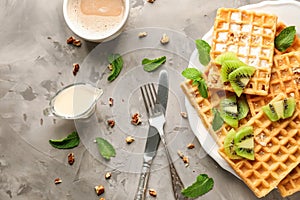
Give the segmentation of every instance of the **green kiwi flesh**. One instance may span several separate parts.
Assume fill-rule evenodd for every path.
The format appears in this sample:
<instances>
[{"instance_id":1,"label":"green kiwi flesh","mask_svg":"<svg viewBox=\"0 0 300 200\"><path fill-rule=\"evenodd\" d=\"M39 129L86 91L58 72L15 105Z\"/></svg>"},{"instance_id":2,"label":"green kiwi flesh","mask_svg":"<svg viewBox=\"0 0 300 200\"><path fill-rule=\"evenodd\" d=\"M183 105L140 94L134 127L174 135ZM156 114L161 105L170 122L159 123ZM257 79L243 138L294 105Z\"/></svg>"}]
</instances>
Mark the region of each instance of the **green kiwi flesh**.
<instances>
[{"instance_id":1,"label":"green kiwi flesh","mask_svg":"<svg viewBox=\"0 0 300 200\"><path fill-rule=\"evenodd\" d=\"M228 75L232 72L238 68L242 66L243 66L247 65L239 60L224 60L222 63L221 69L220 72L222 82L224 83L229 81L228 79Z\"/></svg>"},{"instance_id":2,"label":"green kiwi flesh","mask_svg":"<svg viewBox=\"0 0 300 200\"><path fill-rule=\"evenodd\" d=\"M235 151L237 155L250 160L254 160L254 142L253 127L251 126L247 126L243 127L235 133L234 139Z\"/></svg>"},{"instance_id":3,"label":"green kiwi flesh","mask_svg":"<svg viewBox=\"0 0 300 200\"><path fill-rule=\"evenodd\" d=\"M231 129L227 134L225 138L224 139L224 151L227 156L231 159L241 159L241 157L237 155L236 150L235 152L234 138L236 134L235 130L233 129Z\"/></svg>"},{"instance_id":4,"label":"green kiwi flesh","mask_svg":"<svg viewBox=\"0 0 300 200\"><path fill-rule=\"evenodd\" d=\"M238 111L238 120L245 118L248 114L249 110L249 107L245 96L243 94L240 98L239 97L237 101Z\"/></svg>"},{"instance_id":5,"label":"green kiwi flesh","mask_svg":"<svg viewBox=\"0 0 300 200\"><path fill-rule=\"evenodd\" d=\"M225 122L226 123L232 127L237 128L238 126L238 113L236 97L235 95L231 95L231 96L225 98L221 101L220 106L220 115Z\"/></svg>"},{"instance_id":6,"label":"green kiwi flesh","mask_svg":"<svg viewBox=\"0 0 300 200\"><path fill-rule=\"evenodd\" d=\"M242 66L240 67L229 74L228 77L230 83L234 91L238 97L240 97L255 71L255 68L250 66Z\"/></svg>"},{"instance_id":7,"label":"green kiwi flesh","mask_svg":"<svg viewBox=\"0 0 300 200\"><path fill-rule=\"evenodd\" d=\"M288 118L292 116L295 110L296 104L295 99L291 97L292 98L286 98L282 100L274 102L272 102L267 105L263 106L262 109L271 121L277 121L280 119L284 119Z\"/></svg>"},{"instance_id":8,"label":"green kiwi flesh","mask_svg":"<svg viewBox=\"0 0 300 200\"><path fill-rule=\"evenodd\" d=\"M237 53L231 52L226 52L216 57L215 62L215 63L219 65L223 65L223 62L229 60L239 60L236 54Z\"/></svg>"}]
</instances>

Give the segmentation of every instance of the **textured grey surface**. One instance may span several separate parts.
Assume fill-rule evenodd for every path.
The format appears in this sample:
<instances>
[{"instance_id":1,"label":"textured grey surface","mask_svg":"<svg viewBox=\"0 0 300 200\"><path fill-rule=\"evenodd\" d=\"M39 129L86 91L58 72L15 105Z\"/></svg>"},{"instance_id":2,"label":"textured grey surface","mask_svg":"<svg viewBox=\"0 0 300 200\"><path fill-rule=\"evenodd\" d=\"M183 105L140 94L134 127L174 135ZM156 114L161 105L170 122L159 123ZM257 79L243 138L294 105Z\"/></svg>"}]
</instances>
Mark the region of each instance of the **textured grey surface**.
<instances>
[{"instance_id":1,"label":"textured grey surface","mask_svg":"<svg viewBox=\"0 0 300 200\"><path fill-rule=\"evenodd\" d=\"M94 192L94 187L99 184L105 185L106 190L104 196L107 200L133 199L138 182L138 174L132 170L120 170L119 166L126 165L138 171L142 157L138 156L135 164L125 162L127 154L122 162L115 158L115 166L96 158L91 153L88 147L82 143L77 147L71 150L60 150L54 149L48 144L48 140L63 137L75 129L75 125L73 121L60 120L42 116L42 110L48 103L50 97L60 88L76 81L72 73L72 63L82 63L86 57L98 44L86 42L79 48L74 47L66 44L66 39L73 34L67 27L62 14L62 1L8 0L0 0L0 7L0 103L0 199L28 199L32 200L51 199L73 200L90 199L100 199ZM182 32L194 39L202 37L212 26L217 7L232 7L234 1L214 0L207 1L201 0L179 0L175 2L168 0L157 0L152 4L139 0L132 0L131 5L131 11L129 20L126 26L126 30L147 27L156 27L167 28ZM182 143L172 147L174 162L185 185L190 185L199 173L205 173L214 178L215 182L214 189L199 199L229 200L236 199L252 200L256 198L243 182L221 168L205 153L191 131L187 121L182 120L179 125L170 123L168 135L171 139L175 133L177 138L181 139ZM158 194L156 199L167 200L173 199L169 173L164 153L160 150L154 161L149 183L149 188L155 188ZM114 129L102 129L103 136L113 140L112 142L118 149L122 149L126 152L136 152L140 155L143 150L145 140L138 140L129 146L124 143L125 135L116 136L120 127ZM102 102L103 112L98 111L96 117L99 127L103 127L106 119L114 116L117 111L108 109L104 98ZM179 97L175 92L174 108L170 109L168 116L176 116L181 109L176 107L184 98L182 93ZM180 148L190 159L190 166L186 168L181 160L177 159L176 152ZM67 164L67 154L74 151L76 161L73 166ZM275 189L268 196L262 199L271 200L282 199ZM184 147L187 142L195 143L196 149L188 150ZM107 171L111 171L113 177L109 180L105 180L104 175ZM53 180L59 176L63 181L60 185L55 185ZM299 193L287 198L293 200L300 199ZM251 0L250 4L260 2ZM117 98L123 98L114 93ZM155 199L148 196L147 199Z\"/></svg>"}]
</instances>

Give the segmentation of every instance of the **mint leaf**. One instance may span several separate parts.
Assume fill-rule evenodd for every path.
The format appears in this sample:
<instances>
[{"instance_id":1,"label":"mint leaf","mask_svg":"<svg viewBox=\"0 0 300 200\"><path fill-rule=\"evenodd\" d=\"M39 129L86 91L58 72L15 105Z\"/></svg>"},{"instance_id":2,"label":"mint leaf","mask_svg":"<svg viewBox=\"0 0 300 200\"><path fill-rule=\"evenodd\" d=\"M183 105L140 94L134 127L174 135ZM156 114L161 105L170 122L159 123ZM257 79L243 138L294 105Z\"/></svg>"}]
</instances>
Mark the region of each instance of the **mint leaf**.
<instances>
[{"instance_id":1,"label":"mint leaf","mask_svg":"<svg viewBox=\"0 0 300 200\"><path fill-rule=\"evenodd\" d=\"M60 149L68 149L73 148L77 146L78 146L78 145L80 141L80 139L76 131L73 132L66 137L61 139L55 140L51 139L50 141L49 139L49 143L54 147Z\"/></svg>"},{"instance_id":2,"label":"mint leaf","mask_svg":"<svg viewBox=\"0 0 300 200\"><path fill-rule=\"evenodd\" d=\"M220 113L216 108L212 108L213 115L214 115L212 123L212 129L215 131L219 130L222 126L224 122L220 114Z\"/></svg>"},{"instance_id":3,"label":"mint leaf","mask_svg":"<svg viewBox=\"0 0 300 200\"><path fill-rule=\"evenodd\" d=\"M112 70L108 77L108 81L110 81L110 82L116 79L117 77L120 73L123 67L123 60L121 56L122 55L116 54L111 54L108 58L108 60L112 67Z\"/></svg>"},{"instance_id":4,"label":"mint leaf","mask_svg":"<svg viewBox=\"0 0 300 200\"><path fill-rule=\"evenodd\" d=\"M291 46L294 40L295 34L296 36L296 31L295 26L291 26L287 27L279 33L279 34L275 39L275 48L280 51L282 52L286 50L287 48Z\"/></svg>"},{"instance_id":5,"label":"mint leaf","mask_svg":"<svg viewBox=\"0 0 300 200\"><path fill-rule=\"evenodd\" d=\"M200 63L205 66L207 66L209 64L210 60L210 52L211 48L209 44L205 41L200 39L195 41L197 50L198 50L199 58Z\"/></svg>"},{"instance_id":6,"label":"mint leaf","mask_svg":"<svg viewBox=\"0 0 300 200\"><path fill-rule=\"evenodd\" d=\"M200 93L203 98L207 98L208 96L207 87L206 83L204 79L202 79L198 81L198 85L199 83L198 88L198 89Z\"/></svg>"},{"instance_id":7,"label":"mint leaf","mask_svg":"<svg viewBox=\"0 0 300 200\"><path fill-rule=\"evenodd\" d=\"M196 85L198 88L199 93L200 93L203 98L207 98L208 97L207 86L205 81L202 76L202 72L195 68L186 68L183 72L182 70L182 74L185 78L190 79L193 81L193 85Z\"/></svg>"},{"instance_id":8,"label":"mint leaf","mask_svg":"<svg viewBox=\"0 0 300 200\"><path fill-rule=\"evenodd\" d=\"M186 78L188 79L195 80L199 78L199 77L202 78L202 74L198 69L194 68L186 68L183 72L182 70L182 75Z\"/></svg>"},{"instance_id":9,"label":"mint leaf","mask_svg":"<svg viewBox=\"0 0 300 200\"><path fill-rule=\"evenodd\" d=\"M152 59L144 58L142 61L142 65L144 66L144 70L148 72L149 72L153 71L159 67L164 63L165 63L166 59L166 56L163 56L158 58Z\"/></svg>"},{"instance_id":10,"label":"mint leaf","mask_svg":"<svg viewBox=\"0 0 300 200\"><path fill-rule=\"evenodd\" d=\"M214 186L214 182L212 178L210 178L205 174L201 174L197 177L196 182L195 182L190 186L182 190L181 192L183 195L184 196L190 198L195 198L203 195L210 191L213 187Z\"/></svg>"},{"instance_id":11,"label":"mint leaf","mask_svg":"<svg viewBox=\"0 0 300 200\"><path fill-rule=\"evenodd\" d=\"M98 137L96 139L96 144L97 142L99 152L101 156L102 156L106 159L108 160L112 157L115 157L116 153L114 147L106 140L102 138Z\"/></svg>"}]
</instances>

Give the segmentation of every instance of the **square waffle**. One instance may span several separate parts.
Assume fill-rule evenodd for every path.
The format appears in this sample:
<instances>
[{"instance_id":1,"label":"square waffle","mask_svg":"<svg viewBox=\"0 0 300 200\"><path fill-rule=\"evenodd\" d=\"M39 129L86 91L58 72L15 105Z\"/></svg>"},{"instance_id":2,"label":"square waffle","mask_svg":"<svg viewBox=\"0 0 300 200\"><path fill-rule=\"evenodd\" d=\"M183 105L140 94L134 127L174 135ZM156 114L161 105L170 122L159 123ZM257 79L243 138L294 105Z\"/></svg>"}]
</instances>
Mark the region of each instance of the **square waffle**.
<instances>
[{"instance_id":1,"label":"square waffle","mask_svg":"<svg viewBox=\"0 0 300 200\"><path fill-rule=\"evenodd\" d=\"M229 159L226 155L222 146L219 151L219 152L224 159L228 162L235 171L255 194L258 198L265 196L275 188L279 184L281 180L285 178L300 162L300 112L296 111L292 117L283 121L277 122L271 122L267 116L261 110L243 126L252 126L254 129L254 136L255 146L254 150L255 154L255 161L245 159L235 160Z\"/></svg>"},{"instance_id":2,"label":"square waffle","mask_svg":"<svg viewBox=\"0 0 300 200\"><path fill-rule=\"evenodd\" d=\"M253 116L260 111L262 106L266 105L275 97L279 94L284 94L288 97L294 97L296 101L300 101L300 97L299 90L300 84L298 84L300 79L300 51L296 52L292 52L279 55L274 56L274 64L271 75L269 93L267 96L261 96L247 95L247 99L250 111Z\"/></svg>"},{"instance_id":3,"label":"square waffle","mask_svg":"<svg viewBox=\"0 0 300 200\"><path fill-rule=\"evenodd\" d=\"M268 95L269 84L271 73L271 69L273 61L274 41L276 30L277 16L264 13L255 13L257 12L228 8L221 8L218 9L215 21L210 55L212 60L213 60L219 55L225 52L232 52L236 53L240 60L249 65L256 67L256 71L244 91L245 94ZM226 86L222 89L233 91L231 86ZM214 86L213 82L212 84L207 84ZM216 85L217 89L220 86Z\"/></svg>"}]
</instances>

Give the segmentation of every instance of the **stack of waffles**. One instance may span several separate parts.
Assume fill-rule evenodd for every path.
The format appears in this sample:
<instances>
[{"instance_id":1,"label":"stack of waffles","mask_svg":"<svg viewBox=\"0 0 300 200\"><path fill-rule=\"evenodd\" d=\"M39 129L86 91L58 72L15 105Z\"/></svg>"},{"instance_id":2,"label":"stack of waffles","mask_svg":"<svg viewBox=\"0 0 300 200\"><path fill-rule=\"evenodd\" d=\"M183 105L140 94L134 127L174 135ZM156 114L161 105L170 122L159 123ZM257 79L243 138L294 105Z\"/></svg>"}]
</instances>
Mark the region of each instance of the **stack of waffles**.
<instances>
[{"instance_id":1,"label":"stack of waffles","mask_svg":"<svg viewBox=\"0 0 300 200\"><path fill-rule=\"evenodd\" d=\"M293 43L285 52L281 52L275 49L274 44L275 37L285 28L285 24L278 22L275 15L247 11L235 9L230 9L220 8L217 13L211 47L211 63L207 67L206 76L209 98L202 98L198 90L197 86L193 85L191 80L187 80L181 84L181 88L197 112L202 121L219 146L219 153L230 165L241 178L255 194L259 198L265 196L275 188L277 187L283 197L288 196L300 190L300 106L298 102L293 116L284 120L273 122L265 115L261 108L266 105L274 98L280 100L287 97L294 97L297 103L300 99L300 39L296 36ZM220 101L233 91L229 84L225 86L220 84L220 70L218 66L214 64L214 59L219 55L227 51L235 52L240 59L247 64L256 67L256 71L244 91L250 110L247 117L239 121L239 126L237 130L245 126L252 126L254 130L254 134L255 148L254 147L255 160L242 159L236 160L231 159L224 153L223 142L225 137L231 128L230 126L224 123L222 127L217 131L212 130L212 125L213 115L212 108L218 107Z\"/></svg>"}]
</instances>

